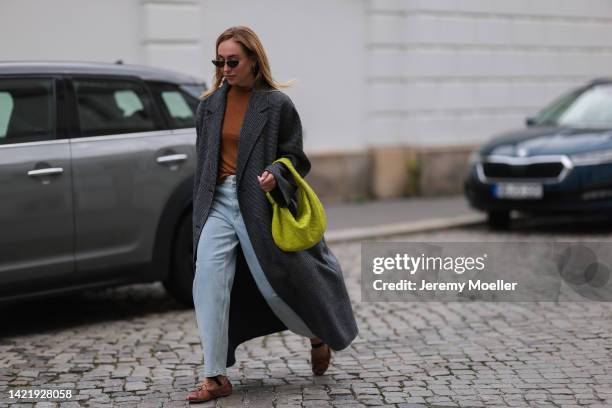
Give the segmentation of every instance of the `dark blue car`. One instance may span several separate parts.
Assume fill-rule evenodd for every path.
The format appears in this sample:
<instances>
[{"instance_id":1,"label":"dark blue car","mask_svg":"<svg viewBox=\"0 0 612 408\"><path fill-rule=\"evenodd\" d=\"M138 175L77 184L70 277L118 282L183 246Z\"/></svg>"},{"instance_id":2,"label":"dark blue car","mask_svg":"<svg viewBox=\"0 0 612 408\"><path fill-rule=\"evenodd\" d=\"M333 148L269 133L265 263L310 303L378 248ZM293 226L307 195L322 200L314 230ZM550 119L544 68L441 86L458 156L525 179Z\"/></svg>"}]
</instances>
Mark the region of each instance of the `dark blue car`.
<instances>
[{"instance_id":1,"label":"dark blue car","mask_svg":"<svg viewBox=\"0 0 612 408\"><path fill-rule=\"evenodd\" d=\"M493 227L502 228L508 226L511 211L530 213L591 213L612 211L612 79L594 81L563 96L541 111L535 117L527 118L527 129L505 133L494 138L471 156L469 174L465 184L465 193L472 206L488 213L489 224Z\"/></svg>"}]
</instances>

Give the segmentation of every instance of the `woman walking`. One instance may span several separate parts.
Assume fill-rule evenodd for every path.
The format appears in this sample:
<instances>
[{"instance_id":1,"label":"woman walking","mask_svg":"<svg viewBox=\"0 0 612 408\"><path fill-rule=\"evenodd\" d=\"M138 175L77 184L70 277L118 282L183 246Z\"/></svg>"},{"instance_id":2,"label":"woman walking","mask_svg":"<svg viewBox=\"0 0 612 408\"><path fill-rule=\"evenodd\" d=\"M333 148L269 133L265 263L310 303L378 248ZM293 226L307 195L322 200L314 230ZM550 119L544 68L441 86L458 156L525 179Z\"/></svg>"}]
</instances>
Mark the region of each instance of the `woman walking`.
<instances>
[{"instance_id":1,"label":"woman walking","mask_svg":"<svg viewBox=\"0 0 612 408\"><path fill-rule=\"evenodd\" d=\"M231 394L232 386L226 375L226 368L235 364L235 348L244 341L288 329L310 339L312 372L323 376L329 365L332 351L345 349L356 336L358 331L339 264L323 239L311 249L295 252L284 252L274 244L271 231L272 211L265 194L269 192L279 204L295 211L295 197L296 187L291 174L283 164L272 162L281 157L288 158L303 178L310 169L310 163L303 151L300 119L290 98L278 89L285 86L273 80L265 51L257 35L249 27L233 27L224 31L216 40L215 77L213 85L201 98L196 117L197 143L197 162L194 185L193 232L195 276L193 284L193 296L198 328L203 347L204 367L200 374L201 384L186 397L191 402L201 402Z\"/></svg>"}]
</instances>

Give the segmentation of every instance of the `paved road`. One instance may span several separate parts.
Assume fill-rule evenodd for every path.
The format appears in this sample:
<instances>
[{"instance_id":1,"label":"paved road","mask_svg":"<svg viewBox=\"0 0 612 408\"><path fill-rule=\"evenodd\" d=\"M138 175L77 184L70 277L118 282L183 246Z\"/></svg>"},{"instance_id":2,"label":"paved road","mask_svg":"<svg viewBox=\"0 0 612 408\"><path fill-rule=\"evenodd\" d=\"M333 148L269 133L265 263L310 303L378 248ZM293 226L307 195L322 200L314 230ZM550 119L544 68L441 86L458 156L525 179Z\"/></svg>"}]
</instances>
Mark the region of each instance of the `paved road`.
<instances>
[{"instance_id":1,"label":"paved road","mask_svg":"<svg viewBox=\"0 0 612 408\"><path fill-rule=\"evenodd\" d=\"M360 301L360 244L346 243L332 246L342 263L361 334L349 348L334 354L331 368L325 376L314 378L310 371L307 340L289 332L252 340L238 348L237 364L228 371L235 388L234 396L199 406L300 407L352 406L437 407L457 406L466 407L541 407L612 406L612 305L605 303L459 303L419 302L365 303ZM158 284L132 286L52 300L28 303L1 310L3 325L0 341L0 405L32 406L21 401L7 399L11 389L69 389L76 395L72 400L36 406L134 406L143 407L186 406L183 399L196 382L196 372L202 357L193 311L183 309L168 297ZM398 240L435 241L467 241L585 239L612 240L609 225L595 223L586 227L558 227L553 224L519 224L508 234L492 234L481 226L394 238Z\"/></svg>"}]
</instances>

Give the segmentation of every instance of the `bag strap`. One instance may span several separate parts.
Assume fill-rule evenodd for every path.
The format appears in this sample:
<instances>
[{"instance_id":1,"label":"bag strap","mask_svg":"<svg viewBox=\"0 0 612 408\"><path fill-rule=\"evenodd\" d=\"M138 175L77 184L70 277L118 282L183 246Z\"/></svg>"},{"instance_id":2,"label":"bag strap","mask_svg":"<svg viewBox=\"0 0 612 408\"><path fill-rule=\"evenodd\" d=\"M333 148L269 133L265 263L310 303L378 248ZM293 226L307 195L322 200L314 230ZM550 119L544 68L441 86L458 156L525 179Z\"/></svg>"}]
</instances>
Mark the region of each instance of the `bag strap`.
<instances>
[{"instance_id":1,"label":"bag strap","mask_svg":"<svg viewBox=\"0 0 612 408\"><path fill-rule=\"evenodd\" d=\"M295 180L298 185L298 186L303 188L303 185L305 182L297 171L294 167L292 163L289 159L285 157L282 157L274 161L274 163L281 163L285 165L293 175Z\"/></svg>"}]
</instances>

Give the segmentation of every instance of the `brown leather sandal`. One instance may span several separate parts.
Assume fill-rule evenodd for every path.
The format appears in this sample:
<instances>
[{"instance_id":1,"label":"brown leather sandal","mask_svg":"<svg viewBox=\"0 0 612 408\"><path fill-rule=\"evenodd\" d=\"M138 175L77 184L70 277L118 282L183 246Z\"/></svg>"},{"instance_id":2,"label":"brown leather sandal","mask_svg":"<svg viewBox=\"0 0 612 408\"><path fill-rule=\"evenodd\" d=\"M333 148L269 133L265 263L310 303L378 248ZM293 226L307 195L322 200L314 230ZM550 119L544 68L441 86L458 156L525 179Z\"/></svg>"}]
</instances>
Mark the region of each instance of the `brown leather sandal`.
<instances>
[{"instance_id":1,"label":"brown leather sandal","mask_svg":"<svg viewBox=\"0 0 612 408\"><path fill-rule=\"evenodd\" d=\"M221 387L213 389L208 389L205 384L205 382L200 383L197 387L195 391L193 391L187 395L186 400L191 403L196 403L205 402L216 398L228 396L232 393L232 385L228 378L225 384L221 383L217 376L212 378Z\"/></svg>"},{"instance_id":2,"label":"brown leather sandal","mask_svg":"<svg viewBox=\"0 0 612 408\"><path fill-rule=\"evenodd\" d=\"M330 363L331 357L331 348L326 344L322 342L315 344L311 344L311 359L312 371L316 376L320 376L324 374L328 368ZM323 356L315 356L314 349L325 346L327 353Z\"/></svg>"}]
</instances>

